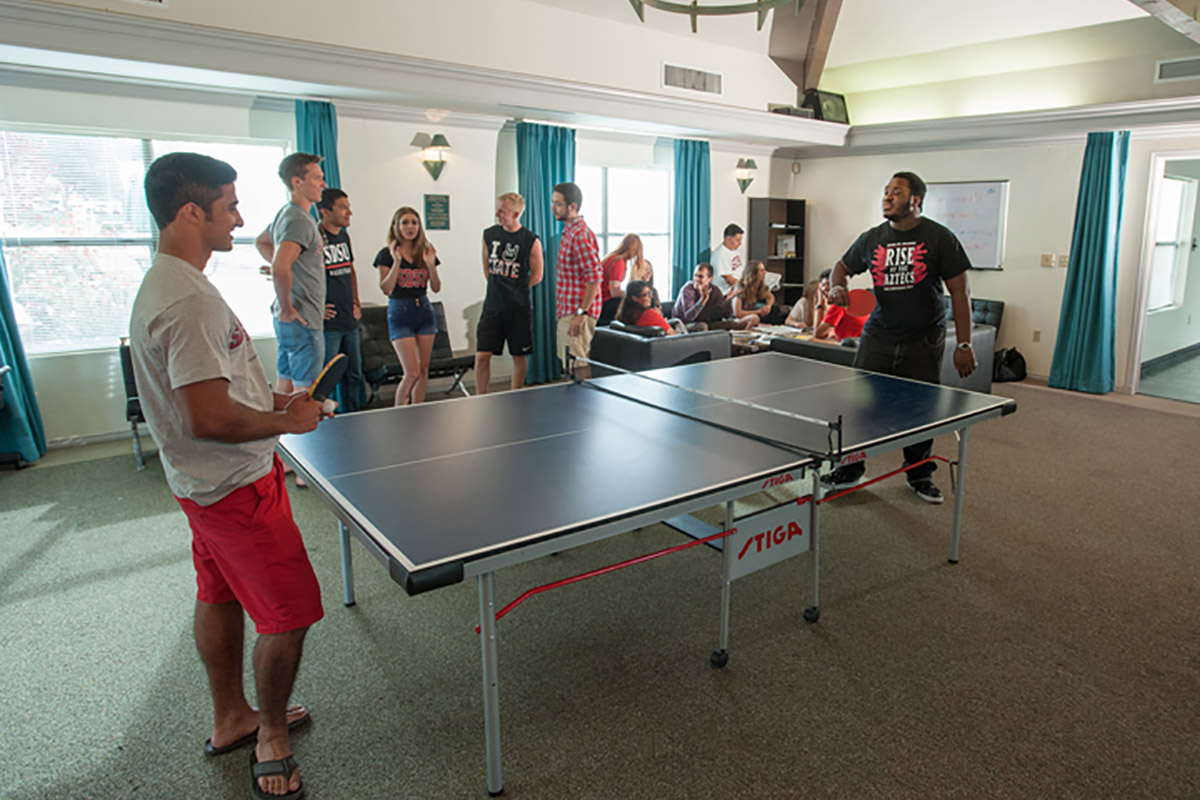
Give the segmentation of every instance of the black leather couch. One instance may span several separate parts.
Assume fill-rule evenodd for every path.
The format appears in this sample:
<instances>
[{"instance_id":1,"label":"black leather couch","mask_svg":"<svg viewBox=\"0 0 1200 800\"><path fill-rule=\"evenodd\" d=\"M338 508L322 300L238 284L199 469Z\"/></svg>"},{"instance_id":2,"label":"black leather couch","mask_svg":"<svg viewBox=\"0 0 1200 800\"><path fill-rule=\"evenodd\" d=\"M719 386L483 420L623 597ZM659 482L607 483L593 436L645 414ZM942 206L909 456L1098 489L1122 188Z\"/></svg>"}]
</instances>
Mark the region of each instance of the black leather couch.
<instances>
[{"instance_id":1,"label":"black leather couch","mask_svg":"<svg viewBox=\"0 0 1200 800\"><path fill-rule=\"evenodd\" d=\"M991 393L995 344L999 326L1003 316L1004 302L972 299L972 343L977 362L977 369L967 378L961 378L953 366L954 343L956 338L949 296L945 299L946 307L947 343L944 353L940 378L942 384L984 393ZM837 344L778 338L771 341L771 350L852 367L857 348L857 340L849 339Z\"/></svg>"},{"instance_id":2,"label":"black leather couch","mask_svg":"<svg viewBox=\"0 0 1200 800\"><path fill-rule=\"evenodd\" d=\"M391 344L387 323L387 307L383 305L363 305L359 324L364 380L369 390L368 405L378 405L381 400L381 388L387 385L398 384L403 375L403 369ZM465 395L470 395L461 380L474 365L474 355L456 356L451 347L442 302L433 302L438 328L434 343L429 370L430 379L449 377L455 379L446 394L458 389Z\"/></svg>"},{"instance_id":3,"label":"black leather couch","mask_svg":"<svg viewBox=\"0 0 1200 800\"><path fill-rule=\"evenodd\" d=\"M609 326L597 328L591 347L590 358L594 361L612 365L628 371L639 371L708 361L730 357L732 352L731 334L727 331L719 330L668 336L660 327L626 326L619 322L614 322ZM608 371L597 368L593 372L598 376Z\"/></svg>"}]
</instances>

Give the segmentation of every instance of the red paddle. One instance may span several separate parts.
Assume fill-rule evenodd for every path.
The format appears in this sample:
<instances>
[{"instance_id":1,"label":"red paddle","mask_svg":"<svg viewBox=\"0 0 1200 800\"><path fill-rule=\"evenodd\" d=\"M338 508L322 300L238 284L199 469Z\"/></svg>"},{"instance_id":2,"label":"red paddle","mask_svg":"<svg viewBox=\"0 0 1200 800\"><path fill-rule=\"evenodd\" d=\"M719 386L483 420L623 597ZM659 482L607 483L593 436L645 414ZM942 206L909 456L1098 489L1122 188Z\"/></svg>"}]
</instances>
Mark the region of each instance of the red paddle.
<instances>
[{"instance_id":1,"label":"red paddle","mask_svg":"<svg viewBox=\"0 0 1200 800\"><path fill-rule=\"evenodd\" d=\"M851 316L858 317L864 317L869 316L876 306L876 299L873 291L864 289L849 290L848 297L847 313Z\"/></svg>"}]
</instances>

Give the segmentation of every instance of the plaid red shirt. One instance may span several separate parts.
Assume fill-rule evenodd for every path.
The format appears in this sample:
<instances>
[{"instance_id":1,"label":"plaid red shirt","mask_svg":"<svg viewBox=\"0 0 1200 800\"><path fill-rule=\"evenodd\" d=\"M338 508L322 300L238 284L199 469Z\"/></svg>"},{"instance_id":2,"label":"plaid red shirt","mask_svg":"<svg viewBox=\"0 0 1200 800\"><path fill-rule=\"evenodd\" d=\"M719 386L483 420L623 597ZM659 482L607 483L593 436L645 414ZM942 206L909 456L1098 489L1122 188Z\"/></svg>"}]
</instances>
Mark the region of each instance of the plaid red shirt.
<instances>
[{"instance_id":1,"label":"plaid red shirt","mask_svg":"<svg viewBox=\"0 0 1200 800\"><path fill-rule=\"evenodd\" d=\"M601 282L602 270L597 239L581 217L564 225L557 256L556 317L574 316L582 303L587 283ZM598 285L591 306L586 310L594 318L598 318L601 310L601 295Z\"/></svg>"}]
</instances>

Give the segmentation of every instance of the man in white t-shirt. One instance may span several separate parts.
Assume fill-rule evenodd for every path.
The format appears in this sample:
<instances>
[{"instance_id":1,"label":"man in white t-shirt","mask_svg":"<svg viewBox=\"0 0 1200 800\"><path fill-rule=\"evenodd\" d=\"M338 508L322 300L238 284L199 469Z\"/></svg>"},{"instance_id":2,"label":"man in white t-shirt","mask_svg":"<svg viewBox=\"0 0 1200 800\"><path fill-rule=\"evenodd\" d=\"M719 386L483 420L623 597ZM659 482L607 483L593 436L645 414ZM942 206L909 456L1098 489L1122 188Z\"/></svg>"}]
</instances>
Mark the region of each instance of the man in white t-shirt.
<instances>
[{"instance_id":1,"label":"man in white t-shirt","mask_svg":"<svg viewBox=\"0 0 1200 800\"><path fill-rule=\"evenodd\" d=\"M727 301L731 301L735 294L744 264L744 259L740 251L745 231L734 222L725 227L723 242L713 249L711 262L716 269L717 276L713 282L724 293Z\"/></svg>"},{"instance_id":2,"label":"man in white t-shirt","mask_svg":"<svg viewBox=\"0 0 1200 800\"><path fill-rule=\"evenodd\" d=\"M197 588L193 635L207 675L214 711L212 734L204 746L205 755L215 756L253 745L251 772L259 796L298 796L303 790L298 766L292 756L288 730L308 720L306 708L288 705L307 629L323 616L319 586L291 511L280 459L273 453L280 434L311 432L322 417L321 405L307 396L273 394L246 330L203 272L213 251L232 251L234 230L242 225L235 188L236 171L223 161L193 153L171 153L156 160L145 175L145 197L160 232L157 251L135 299L130 322L131 353L142 409L160 454L168 484L189 521ZM258 709L249 705L243 690L244 614L255 622L258 635L253 657Z\"/></svg>"}]
</instances>

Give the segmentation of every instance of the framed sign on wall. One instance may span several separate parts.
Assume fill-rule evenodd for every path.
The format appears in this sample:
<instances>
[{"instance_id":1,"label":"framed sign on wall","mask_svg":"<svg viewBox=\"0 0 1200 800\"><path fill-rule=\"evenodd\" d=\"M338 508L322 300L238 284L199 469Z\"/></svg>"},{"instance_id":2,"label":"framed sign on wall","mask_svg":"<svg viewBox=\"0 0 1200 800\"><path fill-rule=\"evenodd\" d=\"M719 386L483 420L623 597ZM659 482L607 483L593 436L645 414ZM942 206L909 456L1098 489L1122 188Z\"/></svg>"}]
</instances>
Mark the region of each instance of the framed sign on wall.
<instances>
[{"instance_id":1,"label":"framed sign on wall","mask_svg":"<svg viewBox=\"0 0 1200 800\"><path fill-rule=\"evenodd\" d=\"M450 200L449 195L439 194L425 194L424 198L425 210L425 230L450 230Z\"/></svg>"}]
</instances>

